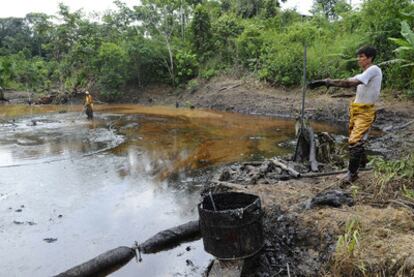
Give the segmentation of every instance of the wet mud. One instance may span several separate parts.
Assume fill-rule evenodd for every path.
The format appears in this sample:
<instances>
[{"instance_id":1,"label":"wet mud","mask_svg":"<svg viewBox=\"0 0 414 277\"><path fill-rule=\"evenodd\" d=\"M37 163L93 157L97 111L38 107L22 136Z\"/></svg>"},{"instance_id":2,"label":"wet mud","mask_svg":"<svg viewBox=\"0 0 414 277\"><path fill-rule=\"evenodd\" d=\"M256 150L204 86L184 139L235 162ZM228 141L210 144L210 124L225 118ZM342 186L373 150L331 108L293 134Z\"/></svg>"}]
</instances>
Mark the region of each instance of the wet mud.
<instances>
[{"instance_id":1,"label":"wet mud","mask_svg":"<svg viewBox=\"0 0 414 277\"><path fill-rule=\"evenodd\" d=\"M296 214L283 211L279 206L275 205L265 211L264 221L265 241L265 246L262 252L256 256L246 261L242 276L258 276L262 277L279 276L319 276L324 265L328 260L336 242L333 236L327 233L322 239L317 229L310 226L305 226Z\"/></svg>"}]
</instances>

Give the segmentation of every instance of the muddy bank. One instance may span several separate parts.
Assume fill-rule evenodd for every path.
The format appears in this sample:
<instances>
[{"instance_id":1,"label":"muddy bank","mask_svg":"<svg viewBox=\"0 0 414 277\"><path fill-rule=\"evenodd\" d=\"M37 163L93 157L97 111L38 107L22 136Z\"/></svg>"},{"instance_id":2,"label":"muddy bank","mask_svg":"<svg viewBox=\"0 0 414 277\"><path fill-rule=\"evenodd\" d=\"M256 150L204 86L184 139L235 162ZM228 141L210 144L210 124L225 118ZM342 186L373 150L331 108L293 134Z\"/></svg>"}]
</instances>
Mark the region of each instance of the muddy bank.
<instances>
[{"instance_id":1,"label":"muddy bank","mask_svg":"<svg viewBox=\"0 0 414 277\"><path fill-rule=\"evenodd\" d=\"M227 182L217 180L222 176L225 168L217 173L217 178L211 180L206 190L215 192L232 191L254 194L259 196L263 204L264 214L265 248L260 253L246 262L242 276L375 276L380 273L384 276L413 276L414 268L412 261L414 246L411 242L414 238L413 200L407 200L397 188L404 186L410 189L414 189L414 184L410 182L396 184L379 198L372 189L380 189L376 184L377 180L370 171L360 173L360 179L352 184L343 184L334 176L292 179L285 181L267 178L267 182L249 182L246 176L244 182L237 181L236 175Z\"/></svg>"},{"instance_id":2,"label":"muddy bank","mask_svg":"<svg viewBox=\"0 0 414 277\"><path fill-rule=\"evenodd\" d=\"M174 89L167 86L150 87L138 90L134 89L126 90L119 102L138 103L152 105L176 105L184 107L206 108L223 111L230 111L248 114L255 114L294 118L300 114L302 92L301 88L275 88L254 79L234 79L227 77L219 77L207 82L199 81L197 85ZM334 88L328 90L322 89L315 91L307 91L306 108L306 117L313 120L346 121L348 105L352 98L337 98L341 93L349 94L353 91ZM408 115L413 116L413 112L410 108L410 103L405 101L399 101L388 96L382 98L378 106L380 115L377 120L377 124L387 121L393 121L397 117Z\"/></svg>"}]
</instances>

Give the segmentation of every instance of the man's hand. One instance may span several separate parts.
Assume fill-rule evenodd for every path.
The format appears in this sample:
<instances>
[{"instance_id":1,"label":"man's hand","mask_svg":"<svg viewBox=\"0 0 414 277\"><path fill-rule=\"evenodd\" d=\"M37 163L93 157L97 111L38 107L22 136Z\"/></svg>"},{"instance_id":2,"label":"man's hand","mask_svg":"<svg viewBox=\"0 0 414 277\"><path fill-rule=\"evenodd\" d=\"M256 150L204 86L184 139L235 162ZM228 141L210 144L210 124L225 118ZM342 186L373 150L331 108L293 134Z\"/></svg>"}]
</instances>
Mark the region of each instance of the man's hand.
<instances>
[{"instance_id":1,"label":"man's hand","mask_svg":"<svg viewBox=\"0 0 414 277\"><path fill-rule=\"evenodd\" d=\"M314 80L308 83L308 85L307 85L309 89L315 89L319 87L324 86L329 87L330 83L329 85L328 79L324 79L322 80Z\"/></svg>"}]
</instances>

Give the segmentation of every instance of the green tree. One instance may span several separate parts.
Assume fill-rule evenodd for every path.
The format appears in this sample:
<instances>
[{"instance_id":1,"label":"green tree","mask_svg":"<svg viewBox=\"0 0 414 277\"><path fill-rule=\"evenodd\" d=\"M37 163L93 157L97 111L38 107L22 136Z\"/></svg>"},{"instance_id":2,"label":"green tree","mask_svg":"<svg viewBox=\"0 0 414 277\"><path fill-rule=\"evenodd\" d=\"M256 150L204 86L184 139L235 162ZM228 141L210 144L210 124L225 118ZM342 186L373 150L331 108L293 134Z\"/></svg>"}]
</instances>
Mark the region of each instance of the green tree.
<instances>
[{"instance_id":1,"label":"green tree","mask_svg":"<svg viewBox=\"0 0 414 277\"><path fill-rule=\"evenodd\" d=\"M13 79L21 84L22 89L38 90L42 90L47 82L48 77L49 73L48 69L47 64L42 58L38 57L31 59L27 57L27 53L21 52L12 56L11 55L12 61Z\"/></svg>"},{"instance_id":2,"label":"green tree","mask_svg":"<svg viewBox=\"0 0 414 277\"><path fill-rule=\"evenodd\" d=\"M271 18L276 16L279 8L280 8L280 4L279 1L273 0L263 0L263 7L261 12L264 18ZM286 0L282 0L282 2L286 2Z\"/></svg>"},{"instance_id":3,"label":"green tree","mask_svg":"<svg viewBox=\"0 0 414 277\"><path fill-rule=\"evenodd\" d=\"M255 16L259 14L262 7L262 1L260 0L239 0L237 1L236 2L236 10L237 14L243 18L250 18Z\"/></svg>"},{"instance_id":4,"label":"green tree","mask_svg":"<svg viewBox=\"0 0 414 277\"><path fill-rule=\"evenodd\" d=\"M213 25L213 32L214 36L213 41L215 42L213 48L217 49L216 53L223 64L230 64L237 59L237 51L236 38L243 32L244 28L240 22L238 18L233 15L227 15L227 14L220 17Z\"/></svg>"},{"instance_id":5,"label":"green tree","mask_svg":"<svg viewBox=\"0 0 414 277\"><path fill-rule=\"evenodd\" d=\"M314 3L312 12L315 14L322 13L327 19L334 20L338 19L338 16L342 13L351 10L351 6L344 0L314 0Z\"/></svg>"},{"instance_id":6,"label":"green tree","mask_svg":"<svg viewBox=\"0 0 414 277\"><path fill-rule=\"evenodd\" d=\"M53 30L53 26L51 22L51 17L45 14L41 13L30 13L26 15L24 20L30 32L31 36L31 47L32 55L34 55L46 57L42 46L46 44L50 43L52 28Z\"/></svg>"},{"instance_id":7,"label":"green tree","mask_svg":"<svg viewBox=\"0 0 414 277\"><path fill-rule=\"evenodd\" d=\"M398 70L400 77L405 77L405 79L409 81L400 83L400 87L410 89L410 90L414 88L414 81L412 77L414 74L414 33L409 25L406 21L401 21L401 32L402 38L389 38L389 40L396 44L399 47L393 51L397 54L397 58L384 63L389 64L396 66L399 66L399 70Z\"/></svg>"},{"instance_id":8,"label":"green tree","mask_svg":"<svg viewBox=\"0 0 414 277\"><path fill-rule=\"evenodd\" d=\"M409 13L413 11L414 7L411 0L367 0L362 3L361 16L363 19L361 23L362 31L366 32L367 36L367 41L379 50L379 55L378 60L383 61L392 59L393 55L392 52L395 48L395 45L388 40L389 37L400 37L400 30L401 22L404 18L404 13Z\"/></svg>"},{"instance_id":9,"label":"green tree","mask_svg":"<svg viewBox=\"0 0 414 277\"><path fill-rule=\"evenodd\" d=\"M150 36L154 40L156 40L167 49L168 57L164 57L164 64L168 71L172 85L175 84L175 76L176 72L174 62L174 50L173 46L174 38L181 36L183 40L183 14L182 10L183 6L183 1L179 0L170 1L164 0L143 0L141 6L134 7L136 18L142 22L145 33Z\"/></svg>"},{"instance_id":10,"label":"green tree","mask_svg":"<svg viewBox=\"0 0 414 277\"><path fill-rule=\"evenodd\" d=\"M0 86L4 88L4 86L5 88L12 79L13 73L12 67L12 63L9 56L0 56Z\"/></svg>"},{"instance_id":11,"label":"green tree","mask_svg":"<svg viewBox=\"0 0 414 277\"><path fill-rule=\"evenodd\" d=\"M121 86L125 84L126 78L126 66L128 59L126 50L122 47L114 43L105 42L100 46L96 60L96 75L98 79L97 82L98 86L105 92L116 92Z\"/></svg>"},{"instance_id":12,"label":"green tree","mask_svg":"<svg viewBox=\"0 0 414 277\"><path fill-rule=\"evenodd\" d=\"M192 43L194 51L198 54L201 61L208 57L211 47L212 32L211 28L210 19L209 15L202 5L198 5L195 10L193 19L190 26L192 37Z\"/></svg>"},{"instance_id":13,"label":"green tree","mask_svg":"<svg viewBox=\"0 0 414 277\"><path fill-rule=\"evenodd\" d=\"M251 24L246 27L241 35L237 38L237 42L239 51L239 56L243 64L248 68L252 70L257 70L259 64L259 60L263 43L263 39L261 35L263 31L263 27L255 24Z\"/></svg>"},{"instance_id":14,"label":"green tree","mask_svg":"<svg viewBox=\"0 0 414 277\"><path fill-rule=\"evenodd\" d=\"M167 54L165 48L156 41L148 39L140 35L138 35L125 42L126 44L129 59L128 64L128 80L134 84L136 84L141 87L151 83L157 82L166 83L169 81L169 76L166 68L164 64L165 57Z\"/></svg>"},{"instance_id":15,"label":"green tree","mask_svg":"<svg viewBox=\"0 0 414 277\"><path fill-rule=\"evenodd\" d=\"M226 12L234 12L239 16L243 18L251 18L262 14L266 18L272 17L276 15L277 10L280 6L279 0L225 0L221 1L222 5L222 10ZM286 0L282 0L281 2L286 2Z\"/></svg>"},{"instance_id":16,"label":"green tree","mask_svg":"<svg viewBox=\"0 0 414 277\"><path fill-rule=\"evenodd\" d=\"M56 61L60 62L69 51L71 47L77 40L77 35L78 25L81 20L81 12L79 11L72 13L70 12L69 7L61 3L59 5L58 20L62 22L53 28L53 32L51 33L51 37L50 42L44 45L44 49L49 52Z\"/></svg>"},{"instance_id":17,"label":"green tree","mask_svg":"<svg viewBox=\"0 0 414 277\"><path fill-rule=\"evenodd\" d=\"M30 41L31 41L30 35L30 31L25 23L23 18L0 18L0 54L5 55L10 54L14 54L25 49L31 49Z\"/></svg>"},{"instance_id":18,"label":"green tree","mask_svg":"<svg viewBox=\"0 0 414 277\"><path fill-rule=\"evenodd\" d=\"M111 10L105 13L102 18L103 24L101 27L103 36L106 40L115 41L123 40L128 39L136 35L141 32L140 31L137 23L137 19L134 10L129 8L123 3L119 1L115 1L116 7L117 5L117 10Z\"/></svg>"}]
</instances>

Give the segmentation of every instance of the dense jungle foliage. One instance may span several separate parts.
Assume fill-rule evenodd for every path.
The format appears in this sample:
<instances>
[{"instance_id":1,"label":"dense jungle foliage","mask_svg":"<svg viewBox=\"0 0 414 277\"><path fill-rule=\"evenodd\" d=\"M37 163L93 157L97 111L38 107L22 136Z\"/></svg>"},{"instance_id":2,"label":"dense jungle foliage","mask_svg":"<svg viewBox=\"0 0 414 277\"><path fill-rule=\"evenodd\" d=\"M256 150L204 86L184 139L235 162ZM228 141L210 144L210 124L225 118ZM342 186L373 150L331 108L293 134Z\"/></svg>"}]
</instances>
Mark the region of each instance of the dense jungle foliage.
<instances>
[{"instance_id":1,"label":"dense jungle foliage","mask_svg":"<svg viewBox=\"0 0 414 277\"><path fill-rule=\"evenodd\" d=\"M304 43L308 50L308 75L310 79L325 78L345 78L359 71L354 54L360 46L369 44L378 48L379 52L376 62L381 65L385 77L384 86L408 95L414 96L414 32L414 4L409 0L365 0L359 9L352 9L346 0L315 0L311 16L302 16L293 10L281 10L279 0L142 0L140 6L129 7L119 1L115 1L117 8L101 16L86 15L81 11L70 11L67 6L60 4L58 15L32 13L23 18L0 18L0 86L13 89L43 92L53 90L70 92L87 88L93 88L115 100L126 86L143 86L155 83L166 83L176 86L183 85L195 77L208 79L218 74L249 74L278 86L296 86L301 84Z\"/></svg>"}]
</instances>

